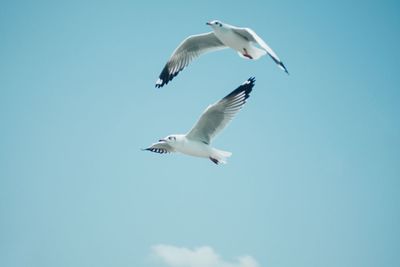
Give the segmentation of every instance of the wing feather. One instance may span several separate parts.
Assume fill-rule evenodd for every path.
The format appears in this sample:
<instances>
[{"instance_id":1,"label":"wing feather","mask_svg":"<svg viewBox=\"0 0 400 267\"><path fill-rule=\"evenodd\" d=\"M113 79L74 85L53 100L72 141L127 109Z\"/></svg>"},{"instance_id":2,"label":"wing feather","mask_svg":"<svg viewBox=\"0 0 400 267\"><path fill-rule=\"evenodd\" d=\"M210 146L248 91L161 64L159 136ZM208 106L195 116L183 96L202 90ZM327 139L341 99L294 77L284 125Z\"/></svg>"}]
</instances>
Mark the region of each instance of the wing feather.
<instances>
[{"instance_id":1,"label":"wing feather","mask_svg":"<svg viewBox=\"0 0 400 267\"><path fill-rule=\"evenodd\" d=\"M212 138L216 136L219 132L225 128L228 124L241 109L246 102L246 98L247 99L254 86L255 78L249 78L248 80L236 89L215 104L208 106L192 129L185 136L190 139L200 141L204 143L209 144Z\"/></svg>"},{"instance_id":2,"label":"wing feather","mask_svg":"<svg viewBox=\"0 0 400 267\"><path fill-rule=\"evenodd\" d=\"M279 67L283 70L288 74L289 74L287 69L283 63L269 45L251 29L249 28L244 28L236 27L232 26L232 30L236 33L241 36L245 39L251 42L257 43L261 48L263 48Z\"/></svg>"},{"instance_id":3,"label":"wing feather","mask_svg":"<svg viewBox=\"0 0 400 267\"><path fill-rule=\"evenodd\" d=\"M227 48L215 35L213 31L208 33L194 35L190 36L184 40L182 42L175 50L168 61L160 74L155 86L159 88L165 85L175 77L181 71L187 66L196 58L205 53Z\"/></svg>"},{"instance_id":4,"label":"wing feather","mask_svg":"<svg viewBox=\"0 0 400 267\"><path fill-rule=\"evenodd\" d=\"M162 154L175 152L175 148L174 150L170 145L165 142L161 141L153 144L149 147L142 150L152 151L151 152Z\"/></svg>"}]
</instances>

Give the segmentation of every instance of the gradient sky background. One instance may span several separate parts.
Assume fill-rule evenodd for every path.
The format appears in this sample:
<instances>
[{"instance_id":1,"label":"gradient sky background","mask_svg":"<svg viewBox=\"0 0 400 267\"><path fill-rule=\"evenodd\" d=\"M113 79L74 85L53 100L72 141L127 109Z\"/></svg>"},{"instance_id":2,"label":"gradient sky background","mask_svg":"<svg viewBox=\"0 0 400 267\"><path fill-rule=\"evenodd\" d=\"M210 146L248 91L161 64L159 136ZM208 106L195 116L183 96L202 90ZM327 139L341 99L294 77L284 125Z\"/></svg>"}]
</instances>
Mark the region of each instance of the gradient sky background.
<instances>
[{"instance_id":1,"label":"gradient sky background","mask_svg":"<svg viewBox=\"0 0 400 267\"><path fill-rule=\"evenodd\" d=\"M288 266L400 266L400 178L400 62L400 4L396 1L243 1L204 1L199 2L163 1L2 1L0 12L0 266L130 266L161 267L169 265L153 258L151 246L162 244L192 249L209 246L226 261L231 262L243 255L252 256L261 267ZM210 31L205 22L216 18L234 25L251 27L271 46L286 65L291 75L287 76L267 56L255 62L244 60L229 50L206 55L194 62L165 87L155 90L154 84L167 59L178 44L188 35ZM217 167L211 161L177 154L160 155L139 150L169 134L184 133L190 129L204 109L233 90L250 76L256 76L256 85L246 106L214 142L215 147L234 152L227 165Z\"/></svg>"}]
</instances>

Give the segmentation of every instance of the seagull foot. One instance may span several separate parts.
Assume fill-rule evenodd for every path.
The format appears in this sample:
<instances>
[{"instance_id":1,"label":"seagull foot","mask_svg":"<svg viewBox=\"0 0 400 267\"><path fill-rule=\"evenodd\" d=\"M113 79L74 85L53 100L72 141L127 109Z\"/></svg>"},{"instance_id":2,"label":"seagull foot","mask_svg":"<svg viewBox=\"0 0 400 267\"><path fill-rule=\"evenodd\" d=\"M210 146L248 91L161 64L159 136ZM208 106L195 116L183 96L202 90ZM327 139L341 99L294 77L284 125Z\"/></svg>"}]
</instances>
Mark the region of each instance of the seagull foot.
<instances>
[{"instance_id":1,"label":"seagull foot","mask_svg":"<svg viewBox=\"0 0 400 267\"><path fill-rule=\"evenodd\" d=\"M249 54L248 53L246 48L243 48L243 52L244 51L242 54L243 56L249 58L249 59L253 59L253 57Z\"/></svg>"},{"instance_id":2,"label":"seagull foot","mask_svg":"<svg viewBox=\"0 0 400 267\"><path fill-rule=\"evenodd\" d=\"M217 159L210 157L209 158L210 160L217 165L219 164L219 161Z\"/></svg>"}]
</instances>

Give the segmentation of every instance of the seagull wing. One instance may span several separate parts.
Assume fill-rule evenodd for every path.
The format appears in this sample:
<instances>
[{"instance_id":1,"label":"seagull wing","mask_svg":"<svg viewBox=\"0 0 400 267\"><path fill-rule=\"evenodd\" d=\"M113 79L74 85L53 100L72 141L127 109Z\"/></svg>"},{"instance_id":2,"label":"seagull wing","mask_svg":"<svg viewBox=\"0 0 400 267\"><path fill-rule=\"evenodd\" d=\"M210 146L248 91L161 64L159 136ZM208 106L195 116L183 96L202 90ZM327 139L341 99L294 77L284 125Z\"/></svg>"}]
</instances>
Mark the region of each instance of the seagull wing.
<instances>
[{"instance_id":1,"label":"seagull wing","mask_svg":"<svg viewBox=\"0 0 400 267\"><path fill-rule=\"evenodd\" d=\"M255 33L252 29L248 28L246 28L232 27L232 29L235 33L239 35L248 41L257 43L259 46L263 48L279 67L283 70L288 74L289 74L287 69L283 63L272 49L268 46L264 40Z\"/></svg>"},{"instance_id":2,"label":"seagull wing","mask_svg":"<svg viewBox=\"0 0 400 267\"><path fill-rule=\"evenodd\" d=\"M227 125L239 111L245 103L254 85L255 78L249 78L246 82L233 91L218 102L214 104L209 106L203 113L200 118L194 126L186 135L187 138L193 140L200 141L206 144L210 143L211 139L227 126Z\"/></svg>"},{"instance_id":3,"label":"seagull wing","mask_svg":"<svg viewBox=\"0 0 400 267\"><path fill-rule=\"evenodd\" d=\"M182 70L193 60L201 55L205 53L222 49L227 48L215 35L213 31L208 33L194 35L190 36L183 41L175 50L166 64L159 77L157 81L155 86L159 88L163 86L173 79Z\"/></svg>"},{"instance_id":4,"label":"seagull wing","mask_svg":"<svg viewBox=\"0 0 400 267\"><path fill-rule=\"evenodd\" d=\"M149 147L142 150L145 150L157 153L162 154L168 153L175 152L175 149L170 146L169 144L164 141L159 141L161 142L154 143Z\"/></svg>"}]
</instances>

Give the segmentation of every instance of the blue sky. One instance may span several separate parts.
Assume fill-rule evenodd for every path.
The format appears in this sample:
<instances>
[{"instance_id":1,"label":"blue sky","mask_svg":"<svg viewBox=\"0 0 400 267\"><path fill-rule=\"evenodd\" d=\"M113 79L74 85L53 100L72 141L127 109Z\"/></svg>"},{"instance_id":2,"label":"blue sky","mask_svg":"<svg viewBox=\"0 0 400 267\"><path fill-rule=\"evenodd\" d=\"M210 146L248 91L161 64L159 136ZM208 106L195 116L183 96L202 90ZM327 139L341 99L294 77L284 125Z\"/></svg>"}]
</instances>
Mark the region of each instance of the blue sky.
<instances>
[{"instance_id":1,"label":"blue sky","mask_svg":"<svg viewBox=\"0 0 400 267\"><path fill-rule=\"evenodd\" d=\"M91 1L4 1L0 13L0 148L0 266L98 266L195 267L202 260L205 267L304 266L400 266L398 252L400 237L399 195L400 159L400 99L399 4L395 1L246 1L240 4L224 1L181 2ZM167 59L178 44L188 35L211 31L204 23L212 19L219 19L233 25L250 27L266 40L286 65L291 75L287 76L267 57L254 62L244 60L228 50L206 55L194 62L163 89L155 89L154 84ZM256 77L256 84L246 106L214 142L215 147L234 152L227 165L217 166L210 161L176 154L160 155L139 150L166 135L188 131L204 109L234 89L252 75Z\"/></svg>"}]
</instances>

